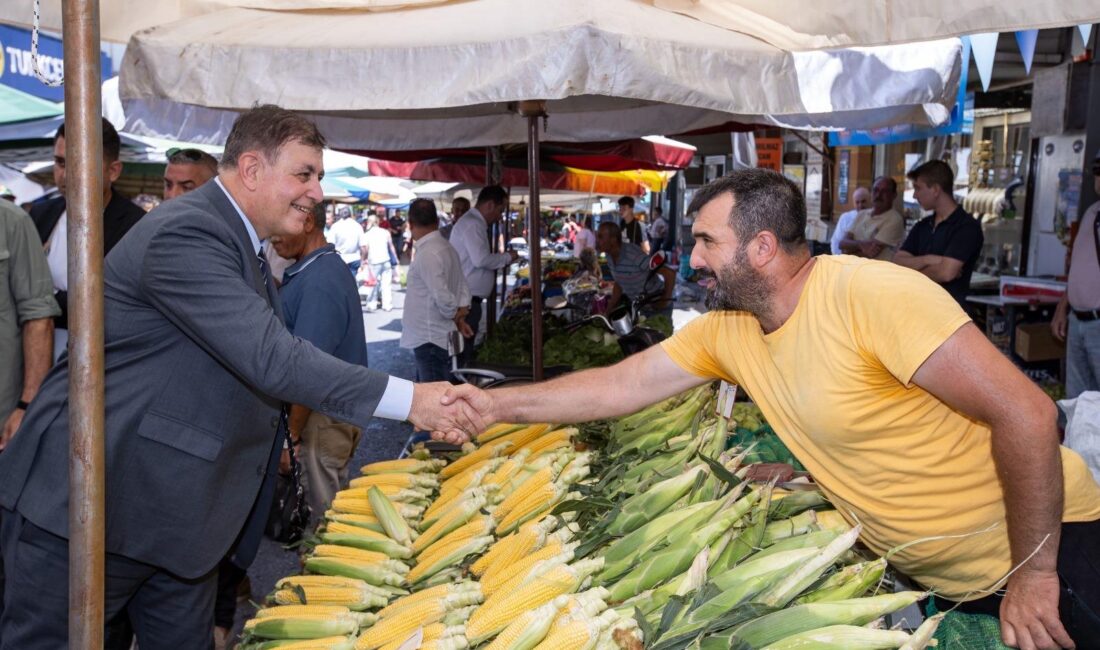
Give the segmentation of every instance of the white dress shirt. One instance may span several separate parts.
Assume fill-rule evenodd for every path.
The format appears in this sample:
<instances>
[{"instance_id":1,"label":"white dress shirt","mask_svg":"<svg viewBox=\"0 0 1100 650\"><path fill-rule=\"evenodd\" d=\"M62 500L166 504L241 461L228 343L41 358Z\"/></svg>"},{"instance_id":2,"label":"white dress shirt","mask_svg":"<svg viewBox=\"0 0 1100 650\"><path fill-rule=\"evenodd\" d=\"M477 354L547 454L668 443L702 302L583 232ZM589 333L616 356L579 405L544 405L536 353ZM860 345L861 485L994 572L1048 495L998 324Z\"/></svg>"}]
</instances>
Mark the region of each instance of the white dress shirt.
<instances>
[{"instance_id":1,"label":"white dress shirt","mask_svg":"<svg viewBox=\"0 0 1100 650\"><path fill-rule=\"evenodd\" d=\"M415 255L407 276L407 285L402 322L401 348L413 349L428 342L446 350L448 342L448 334L457 328L453 320L459 308L471 306L471 295L455 248L436 230L422 237L414 243Z\"/></svg>"},{"instance_id":2,"label":"white dress shirt","mask_svg":"<svg viewBox=\"0 0 1100 650\"><path fill-rule=\"evenodd\" d=\"M345 263L351 263L360 259L360 239L363 234L363 230L359 223L353 218L348 217L335 222L330 230L331 241Z\"/></svg>"},{"instance_id":3,"label":"white dress shirt","mask_svg":"<svg viewBox=\"0 0 1100 650\"><path fill-rule=\"evenodd\" d=\"M385 390L373 414L376 417L402 421L407 420L411 410L414 388L413 382L396 377L390 376ZM261 250L262 244L253 225L233 197L217 177L215 181L225 194L239 215L247 231L254 251L258 254ZM346 219L350 222L358 227L353 220Z\"/></svg>"},{"instance_id":4,"label":"white dress shirt","mask_svg":"<svg viewBox=\"0 0 1100 650\"><path fill-rule=\"evenodd\" d=\"M487 222L476 208L471 208L454 226L449 240L458 254L462 271L466 278L471 295L486 298L491 294L494 283L494 271L504 267L511 263L511 257L508 253L491 254L487 232Z\"/></svg>"},{"instance_id":5,"label":"white dress shirt","mask_svg":"<svg viewBox=\"0 0 1100 650\"><path fill-rule=\"evenodd\" d=\"M844 253L840 248L840 244L843 239L845 234L849 231L860 211L857 208L844 213L839 218L835 229L831 238L831 250L832 254L837 255Z\"/></svg>"}]
</instances>

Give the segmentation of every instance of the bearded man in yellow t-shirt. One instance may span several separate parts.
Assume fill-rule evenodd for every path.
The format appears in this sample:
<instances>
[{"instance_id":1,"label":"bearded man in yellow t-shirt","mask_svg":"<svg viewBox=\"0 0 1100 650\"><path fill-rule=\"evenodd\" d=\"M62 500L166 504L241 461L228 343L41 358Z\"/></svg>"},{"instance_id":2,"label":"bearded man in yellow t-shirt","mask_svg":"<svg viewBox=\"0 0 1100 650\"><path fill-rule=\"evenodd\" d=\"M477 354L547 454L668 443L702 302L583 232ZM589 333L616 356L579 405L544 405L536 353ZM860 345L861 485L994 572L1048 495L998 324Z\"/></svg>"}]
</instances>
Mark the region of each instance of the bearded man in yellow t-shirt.
<instances>
[{"instance_id":1,"label":"bearded man in yellow t-shirt","mask_svg":"<svg viewBox=\"0 0 1100 650\"><path fill-rule=\"evenodd\" d=\"M898 569L948 600L976 602L1001 619L1003 641L1021 648L1071 647L1095 642L1100 582L1100 491L1079 455L1060 446L1055 404L984 338L948 293L924 275L892 263L845 256L811 257L805 241L805 201L796 186L779 174L760 169L739 170L699 190L688 212L694 212L692 268L714 275L710 311L664 342L609 368L587 370L535 386L482 391L469 386L454 387L444 401L465 397L489 422L580 422L626 414L717 377L743 386L793 453L809 470L842 514L863 524L862 540L878 554L915 539L946 535L973 535L917 544L891 557ZM990 595L1016 564L1003 597Z\"/></svg>"}]
</instances>

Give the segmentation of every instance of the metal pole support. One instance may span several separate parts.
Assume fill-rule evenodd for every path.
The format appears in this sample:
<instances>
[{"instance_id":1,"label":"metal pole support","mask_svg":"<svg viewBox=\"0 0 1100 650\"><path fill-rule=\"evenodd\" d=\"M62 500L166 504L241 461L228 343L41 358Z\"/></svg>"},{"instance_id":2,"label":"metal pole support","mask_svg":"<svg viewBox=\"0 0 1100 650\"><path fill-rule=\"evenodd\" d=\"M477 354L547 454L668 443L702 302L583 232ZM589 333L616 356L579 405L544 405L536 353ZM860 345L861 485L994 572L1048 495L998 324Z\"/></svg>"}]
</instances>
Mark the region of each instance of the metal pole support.
<instances>
[{"instance_id":1,"label":"metal pole support","mask_svg":"<svg viewBox=\"0 0 1100 650\"><path fill-rule=\"evenodd\" d=\"M545 101L523 101L518 103L518 113L528 120L528 169L529 181L528 242L532 304L532 375L535 382L543 380L543 360L542 349L543 337L541 281L540 204L539 194L540 160L539 118L546 116Z\"/></svg>"}]
</instances>

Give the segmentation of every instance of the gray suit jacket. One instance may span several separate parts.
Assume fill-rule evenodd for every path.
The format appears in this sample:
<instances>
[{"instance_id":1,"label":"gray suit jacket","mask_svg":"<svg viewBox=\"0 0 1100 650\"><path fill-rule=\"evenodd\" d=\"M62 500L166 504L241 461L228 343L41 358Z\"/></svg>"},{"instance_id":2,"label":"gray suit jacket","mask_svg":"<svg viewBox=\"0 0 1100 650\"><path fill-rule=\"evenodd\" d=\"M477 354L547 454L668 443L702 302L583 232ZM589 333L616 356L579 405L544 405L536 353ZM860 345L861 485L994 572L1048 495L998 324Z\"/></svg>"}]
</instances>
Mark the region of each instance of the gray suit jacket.
<instances>
[{"instance_id":1,"label":"gray suit jacket","mask_svg":"<svg viewBox=\"0 0 1100 650\"><path fill-rule=\"evenodd\" d=\"M254 508L262 485L270 480L280 402L298 403L365 429L386 387L388 375L337 360L289 333L274 310L244 224L222 190L213 181L184 196L167 202L140 220L105 259L106 451L106 551L155 565L184 578L199 577L214 567L236 541ZM57 535L68 537L68 367L66 354L50 372L15 437L0 458L0 506L17 511L33 523Z\"/></svg>"}]
</instances>

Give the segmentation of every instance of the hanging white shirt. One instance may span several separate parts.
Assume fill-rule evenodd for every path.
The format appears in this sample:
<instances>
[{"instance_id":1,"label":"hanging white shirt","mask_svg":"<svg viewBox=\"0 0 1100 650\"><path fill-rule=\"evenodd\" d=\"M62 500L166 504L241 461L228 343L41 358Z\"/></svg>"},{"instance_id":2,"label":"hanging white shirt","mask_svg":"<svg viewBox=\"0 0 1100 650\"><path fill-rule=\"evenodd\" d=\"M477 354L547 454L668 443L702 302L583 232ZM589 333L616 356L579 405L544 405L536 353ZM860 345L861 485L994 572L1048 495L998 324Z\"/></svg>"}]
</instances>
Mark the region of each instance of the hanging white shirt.
<instances>
[{"instance_id":1,"label":"hanging white shirt","mask_svg":"<svg viewBox=\"0 0 1100 650\"><path fill-rule=\"evenodd\" d=\"M428 342L446 350L448 342L448 334L457 328L453 320L459 308L470 306L471 296L458 255L453 246L436 230L422 237L414 243L415 255L407 276L407 284L402 321L401 348L413 349Z\"/></svg>"},{"instance_id":2,"label":"hanging white shirt","mask_svg":"<svg viewBox=\"0 0 1100 650\"><path fill-rule=\"evenodd\" d=\"M487 232L487 222L476 208L471 208L453 227L450 238L450 242L456 251L471 294L486 299L492 292L494 281L494 271L504 267L511 263L511 256L506 253L491 253Z\"/></svg>"}]
</instances>

